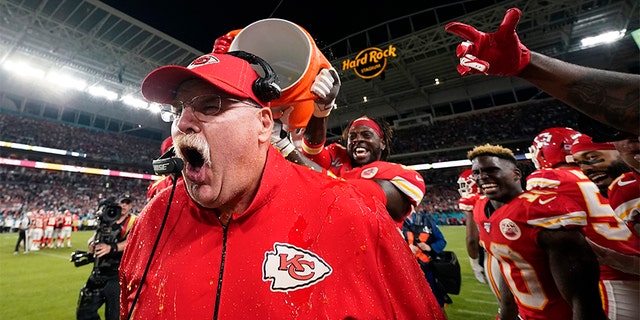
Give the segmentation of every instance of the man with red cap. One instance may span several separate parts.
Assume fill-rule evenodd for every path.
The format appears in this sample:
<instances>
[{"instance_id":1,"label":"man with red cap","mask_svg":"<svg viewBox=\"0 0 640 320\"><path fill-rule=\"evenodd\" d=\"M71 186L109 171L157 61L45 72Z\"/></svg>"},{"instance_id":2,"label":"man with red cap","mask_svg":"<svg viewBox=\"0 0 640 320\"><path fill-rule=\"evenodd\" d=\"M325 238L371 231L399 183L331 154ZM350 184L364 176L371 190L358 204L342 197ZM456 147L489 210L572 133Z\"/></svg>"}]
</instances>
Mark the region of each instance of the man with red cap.
<instances>
[{"instance_id":1,"label":"man with red cap","mask_svg":"<svg viewBox=\"0 0 640 320\"><path fill-rule=\"evenodd\" d=\"M223 54L207 54L196 59L188 67L166 66L152 71L142 83L142 94L150 101L171 105L173 143L177 157L183 161L182 179L175 188L164 189L145 206L130 237L134 250L126 250L120 270L122 318L153 319L441 319L445 317L405 242L379 200L365 196L352 185L285 160L270 144L274 121L269 102L278 97L277 76L264 60L249 53L236 51ZM250 65L258 64L265 72L262 78Z\"/></svg>"}]
</instances>

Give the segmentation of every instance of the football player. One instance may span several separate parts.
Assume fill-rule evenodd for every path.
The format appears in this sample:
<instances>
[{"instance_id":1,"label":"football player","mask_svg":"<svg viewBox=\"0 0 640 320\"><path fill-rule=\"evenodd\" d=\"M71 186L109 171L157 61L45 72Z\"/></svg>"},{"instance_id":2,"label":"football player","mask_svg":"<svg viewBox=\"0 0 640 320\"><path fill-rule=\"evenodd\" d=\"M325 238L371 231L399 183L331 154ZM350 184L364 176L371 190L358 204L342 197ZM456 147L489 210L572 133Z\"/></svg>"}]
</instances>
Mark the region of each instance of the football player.
<instances>
[{"instance_id":1,"label":"football player","mask_svg":"<svg viewBox=\"0 0 640 320\"><path fill-rule=\"evenodd\" d=\"M603 196L608 198L608 188L614 180L621 175L631 170L620 157L620 153L616 149L614 144L609 142L601 143L597 143L593 142L591 137L583 133L576 138L571 148L571 152L574 159L584 174L588 176L590 180L595 183Z\"/></svg>"},{"instance_id":2,"label":"football player","mask_svg":"<svg viewBox=\"0 0 640 320\"><path fill-rule=\"evenodd\" d=\"M501 296L499 292L503 281L500 271L499 263L496 258L486 254L479 242L479 234L478 227L473 218L473 209L477 201L483 197L479 191L477 184L473 178L471 169L467 169L461 173L457 181L458 185L458 191L461 196L458 201L459 209L465 213L466 217L466 246L470 261L471 267L474 273L475 278L481 283L488 283L491 290L499 303Z\"/></svg>"},{"instance_id":3,"label":"football player","mask_svg":"<svg viewBox=\"0 0 640 320\"><path fill-rule=\"evenodd\" d=\"M465 213L466 219L466 246L472 270L473 270L475 278L481 283L487 283L484 272L484 262L482 249L479 245L478 230L472 215L473 207L481 195L478 193L478 189L471 175L471 169L467 169L461 173L457 181L458 185L458 191L461 197L459 198L458 203L459 209Z\"/></svg>"},{"instance_id":4,"label":"football player","mask_svg":"<svg viewBox=\"0 0 640 320\"><path fill-rule=\"evenodd\" d=\"M535 137L531 146L532 160L537 169L527 179L527 189L554 192L565 195L577 203L586 214L587 225L582 230L599 257L606 253L599 249L606 248L619 254L616 262L600 260L600 285L603 296L603 306L610 319L636 319L640 312L637 301L640 301L640 286L637 263L640 256L640 241L629 229L622 220L617 217L606 198L599 192L598 186L585 175L579 168L572 155L572 149L576 140L582 136L581 132L565 127L554 127L543 130Z\"/></svg>"},{"instance_id":5,"label":"football player","mask_svg":"<svg viewBox=\"0 0 640 320\"><path fill-rule=\"evenodd\" d=\"M521 184L522 172L517 167L517 161L512 151L501 146L486 145L476 147L467 154L472 163L473 175L484 197L477 202L474 208L474 218L479 227L481 245L500 262L505 287L502 293L500 319L606 319L601 303L598 288L598 261L581 231L586 222L586 214L575 202L559 193L535 190L523 192Z\"/></svg>"}]
</instances>

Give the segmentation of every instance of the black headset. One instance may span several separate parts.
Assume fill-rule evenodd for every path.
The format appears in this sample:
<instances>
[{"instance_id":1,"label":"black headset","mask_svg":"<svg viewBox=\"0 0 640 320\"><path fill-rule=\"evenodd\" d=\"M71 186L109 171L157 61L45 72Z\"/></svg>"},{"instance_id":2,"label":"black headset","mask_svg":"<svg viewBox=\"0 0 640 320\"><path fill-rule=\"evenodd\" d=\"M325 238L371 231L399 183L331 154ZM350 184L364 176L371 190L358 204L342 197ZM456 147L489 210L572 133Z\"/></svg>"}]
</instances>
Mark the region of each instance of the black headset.
<instances>
[{"instance_id":1,"label":"black headset","mask_svg":"<svg viewBox=\"0 0 640 320\"><path fill-rule=\"evenodd\" d=\"M277 83L278 77L270 65L263 59L251 53L244 51L231 51L226 53L239 58L253 64L259 65L263 69L265 76L255 80L252 87L253 92L257 98L264 102L268 102L280 98L281 94L281 89Z\"/></svg>"}]
</instances>

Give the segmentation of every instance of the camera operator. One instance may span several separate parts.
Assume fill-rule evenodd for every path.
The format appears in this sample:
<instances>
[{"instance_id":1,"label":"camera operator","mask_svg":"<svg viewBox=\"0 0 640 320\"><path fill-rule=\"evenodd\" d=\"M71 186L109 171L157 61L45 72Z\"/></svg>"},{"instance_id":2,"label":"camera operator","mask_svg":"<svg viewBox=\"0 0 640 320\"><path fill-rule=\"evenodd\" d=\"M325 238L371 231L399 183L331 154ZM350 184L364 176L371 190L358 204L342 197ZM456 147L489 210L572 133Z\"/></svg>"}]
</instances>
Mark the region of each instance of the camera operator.
<instances>
[{"instance_id":1,"label":"camera operator","mask_svg":"<svg viewBox=\"0 0 640 320\"><path fill-rule=\"evenodd\" d=\"M92 262L94 266L90 276L85 285L80 292L76 314L78 320L93 319L99 319L98 310L105 303L105 319L110 320L117 320L119 316L119 295L120 291L118 275L118 270L123 252L127 244L127 237L137 217L131 211L133 206L131 196L125 195L116 203L113 197L101 201L98 213L99 227L95 234L89 239L88 252L75 252L71 259L77 267Z\"/></svg>"}]
</instances>

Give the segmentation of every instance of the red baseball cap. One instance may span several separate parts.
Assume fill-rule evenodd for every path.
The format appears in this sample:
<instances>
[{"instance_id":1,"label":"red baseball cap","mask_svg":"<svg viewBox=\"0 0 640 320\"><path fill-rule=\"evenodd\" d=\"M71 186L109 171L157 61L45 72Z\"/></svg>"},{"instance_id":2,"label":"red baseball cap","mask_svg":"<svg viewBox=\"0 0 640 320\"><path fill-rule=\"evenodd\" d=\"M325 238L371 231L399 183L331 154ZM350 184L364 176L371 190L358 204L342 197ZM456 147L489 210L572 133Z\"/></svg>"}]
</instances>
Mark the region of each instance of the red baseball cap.
<instances>
[{"instance_id":1,"label":"red baseball cap","mask_svg":"<svg viewBox=\"0 0 640 320\"><path fill-rule=\"evenodd\" d=\"M147 100L159 103L168 104L172 102L181 83L187 80L199 78L206 81L217 88L237 98L248 98L264 107L270 106L256 97L252 89L253 83L260 77L247 61L228 54L215 54L211 53L199 57L186 67L175 65L163 66L149 73L143 81L141 90L143 95Z\"/></svg>"}]
</instances>

